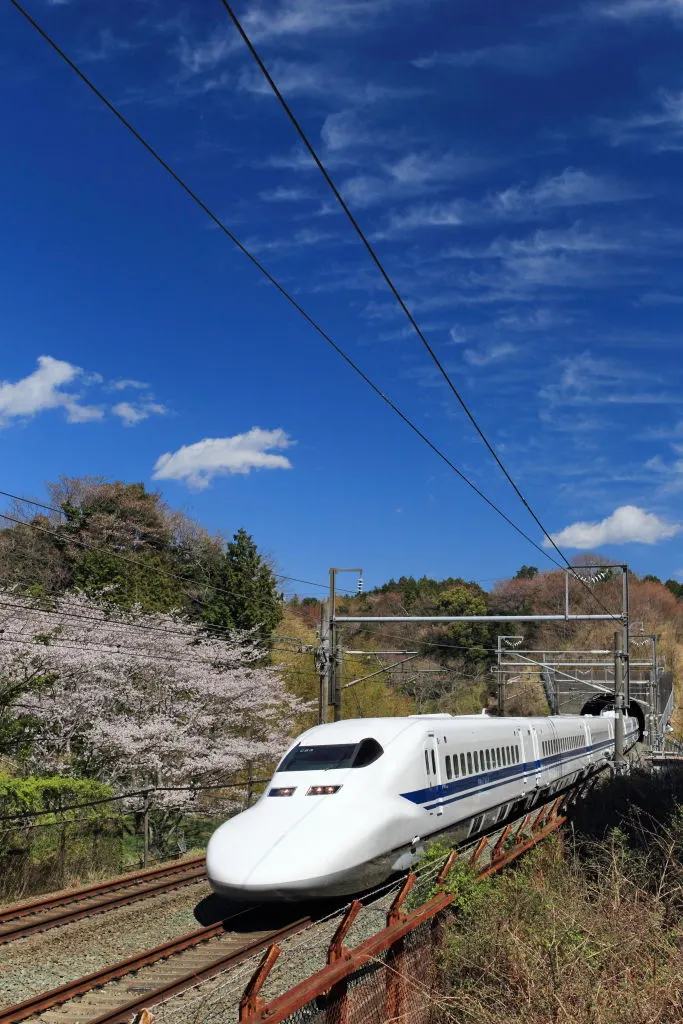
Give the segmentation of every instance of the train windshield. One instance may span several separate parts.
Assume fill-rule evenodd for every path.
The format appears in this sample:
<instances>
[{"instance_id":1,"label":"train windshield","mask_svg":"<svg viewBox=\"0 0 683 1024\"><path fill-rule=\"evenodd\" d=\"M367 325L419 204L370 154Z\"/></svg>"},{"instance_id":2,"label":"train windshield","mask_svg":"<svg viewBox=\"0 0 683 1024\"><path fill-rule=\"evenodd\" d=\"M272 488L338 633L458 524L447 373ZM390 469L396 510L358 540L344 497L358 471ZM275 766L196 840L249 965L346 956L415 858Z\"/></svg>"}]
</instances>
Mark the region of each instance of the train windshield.
<instances>
[{"instance_id":1,"label":"train windshield","mask_svg":"<svg viewBox=\"0 0 683 1024\"><path fill-rule=\"evenodd\" d=\"M299 771L322 770L350 767L357 744L333 744L329 745L308 746L298 745L287 755L279 766L278 771Z\"/></svg>"},{"instance_id":2,"label":"train windshield","mask_svg":"<svg viewBox=\"0 0 683 1024\"><path fill-rule=\"evenodd\" d=\"M276 771L306 771L365 767L379 758L384 752L380 744L375 739L367 738L356 744L338 744L309 746L297 745L282 761Z\"/></svg>"}]
</instances>

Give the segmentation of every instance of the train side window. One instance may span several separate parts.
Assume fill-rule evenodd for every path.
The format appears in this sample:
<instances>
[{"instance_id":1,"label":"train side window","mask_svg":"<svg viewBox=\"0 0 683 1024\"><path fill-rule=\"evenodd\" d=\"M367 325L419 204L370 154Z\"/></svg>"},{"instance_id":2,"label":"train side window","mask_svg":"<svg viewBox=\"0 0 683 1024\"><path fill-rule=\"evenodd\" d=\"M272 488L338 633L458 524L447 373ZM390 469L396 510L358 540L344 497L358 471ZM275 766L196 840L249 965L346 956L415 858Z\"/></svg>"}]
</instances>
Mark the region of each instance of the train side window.
<instances>
[{"instance_id":1,"label":"train side window","mask_svg":"<svg viewBox=\"0 0 683 1024\"><path fill-rule=\"evenodd\" d=\"M458 755L454 753L453 758L453 773L455 778L457 778L459 774L458 759Z\"/></svg>"},{"instance_id":2,"label":"train side window","mask_svg":"<svg viewBox=\"0 0 683 1024\"><path fill-rule=\"evenodd\" d=\"M520 763L520 756L519 747L517 744L515 747L516 761L516 763Z\"/></svg>"},{"instance_id":3,"label":"train side window","mask_svg":"<svg viewBox=\"0 0 683 1024\"><path fill-rule=\"evenodd\" d=\"M467 752L467 772L468 774L472 774L473 769L472 762L472 756L471 752Z\"/></svg>"},{"instance_id":4,"label":"train side window","mask_svg":"<svg viewBox=\"0 0 683 1024\"><path fill-rule=\"evenodd\" d=\"M467 774L467 770L465 760L465 754L461 752L460 757L461 774L464 776Z\"/></svg>"},{"instance_id":5,"label":"train side window","mask_svg":"<svg viewBox=\"0 0 683 1024\"><path fill-rule=\"evenodd\" d=\"M446 755L445 759L445 763L447 779L449 780L452 778L451 759L450 755Z\"/></svg>"},{"instance_id":6,"label":"train side window","mask_svg":"<svg viewBox=\"0 0 683 1024\"><path fill-rule=\"evenodd\" d=\"M490 751L487 749L485 752L486 762L486 766L487 770L491 770L491 766Z\"/></svg>"},{"instance_id":7,"label":"train side window","mask_svg":"<svg viewBox=\"0 0 683 1024\"><path fill-rule=\"evenodd\" d=\"M483 772L485 769L485 763L484 752L482 749L480 752L480 770Z\"/></svg>"},{"instance_id":8,"label":"train side window","mask_svg":"<svg viewBox=\"0 0 683 1024\"><path fill-rule=\"evenodd\" d=\"M495 748L495 752L494 750L495 756L496 766L501 768L501 765L500 748Z\"/></svg>"},{"instance_id":9,"label":"train side window","mask_svg":"<svg viewBox=\"0 0 683 1024\"><path fill-rule=\"evenodd\" d=\"M426 771L428 775L430 771L428 751L426 750L424 751L425 763Z\"/></svg>"},{"instance_id":10,"label":"train side window","mask_svg":"<svg viewBox=\"0 0 683 1024\"><path fill-rule=\"evenodd\" d=\"M478 752L474 750L473 754L474 768L475 773L479 773L479 763Z\"/></svg>"},{"instance_id":11,"label":"train side window","mask_svg":"<svg viewBox=\"0 0 683 1024\"><path fill-rule=\"evenodd\" d=\"M437 772L436 768L436 764L435 755L433 749L431 751L431 761L432 765L433 773L436 777Z\"/></svg>"}]
</instances>

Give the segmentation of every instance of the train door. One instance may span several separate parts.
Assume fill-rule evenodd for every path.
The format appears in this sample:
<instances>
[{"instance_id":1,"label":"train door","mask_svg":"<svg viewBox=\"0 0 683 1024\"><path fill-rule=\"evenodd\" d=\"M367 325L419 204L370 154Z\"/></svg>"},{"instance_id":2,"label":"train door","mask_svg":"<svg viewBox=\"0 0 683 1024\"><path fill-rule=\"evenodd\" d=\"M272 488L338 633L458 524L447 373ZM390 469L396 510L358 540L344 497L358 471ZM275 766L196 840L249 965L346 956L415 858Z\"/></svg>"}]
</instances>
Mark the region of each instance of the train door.
<instances>
[{"instance_id":1,"label":"train door","mask_svg":"<svg viewBox=\"0 0 683 1024\"><path fill-rule=\"evenodd\" d=\"M526 729L514 730L519 736L522 763L525 767L522 783L525 792L532 782L538 789L542 783L540 763L540 740L536 729L532 726ZM530 768L533 764L534 774L530 775Z\"/></svg>"},{"instance_id":2,"label":"train door","mask_svg":"<svg viewBox=\"0 0 683 1024\"><path fill-rule=\"evenodd\" d=\"M427 787L434 790L434 799L441 794L441 770L438 746L438 739L434 733L429 733L426 738L424 754L427 783ZM441 804L429 811L431 814L438 816L443 815L443 808Z\"/></svg>"}]
</instances>

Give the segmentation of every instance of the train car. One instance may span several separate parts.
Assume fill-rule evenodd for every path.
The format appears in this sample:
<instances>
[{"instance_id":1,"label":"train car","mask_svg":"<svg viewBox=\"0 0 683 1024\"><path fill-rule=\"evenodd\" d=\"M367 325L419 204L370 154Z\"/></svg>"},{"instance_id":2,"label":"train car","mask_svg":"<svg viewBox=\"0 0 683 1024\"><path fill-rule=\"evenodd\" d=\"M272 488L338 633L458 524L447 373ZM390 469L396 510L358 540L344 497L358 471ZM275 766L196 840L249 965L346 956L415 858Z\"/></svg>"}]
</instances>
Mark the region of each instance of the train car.
<instances>
[{"instance_id":1,"label":"train car","mask_svg":"<svg viewBox=\"0 0 683 1024\"><path fill-rule=\"evenodd\" d=\"M614 714L598 716L560 716L529 718L436 715L350 720L317 726L302 734L286 752L265 792L253 806L218 827L207 847L207 872L213 890L236 900L304 900L351 894L380 884L393 875L410 867L431 839L440 836L458 844L511 820L602 769L614 753ZM625 718L626 749L638 740L638 720Z\"/></svg>"}]
</instances>

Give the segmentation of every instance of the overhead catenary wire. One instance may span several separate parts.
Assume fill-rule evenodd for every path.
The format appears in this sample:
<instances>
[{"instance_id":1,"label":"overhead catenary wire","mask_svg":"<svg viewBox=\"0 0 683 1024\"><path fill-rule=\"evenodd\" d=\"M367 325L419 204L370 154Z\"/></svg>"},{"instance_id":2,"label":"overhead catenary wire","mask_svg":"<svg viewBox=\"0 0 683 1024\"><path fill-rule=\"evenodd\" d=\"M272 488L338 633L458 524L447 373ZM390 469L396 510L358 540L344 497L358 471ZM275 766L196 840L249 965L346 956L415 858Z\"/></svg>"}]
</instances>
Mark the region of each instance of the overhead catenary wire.
<instances>
[{"instance_id":1,"label":"overhead catenary wire","mask_svg":"<svg viewBox=\"0 0 683 1024\"><path fill-rule=\"evenodd\" d=\"M444 365L417 322L373 246L344 199L301 124L276 83L235 13L228 0L220 0L251 55L257 65L334 196L417 336L479 437L521 502L549 543L576 578L590 590L575 570L531 506L483 430L471 409L454 383Z\"/></svg>"},{"instance_id":2,"label":"overhead catenary wire","mask_svg":"<svg viewBox=\"0 0 683 1024\"><path fill-rule=\"evenodd\" d=\"M404 413L333 339L330 335L239 239L132 124L65 52L49 34L17 0L9 0L15 8L54 51L184 191L280 294L372 390L442 461L500 517L539 552L560 568L560 563L537 543L520 527L491 499Z\"/></svg>"}]
</instances>

